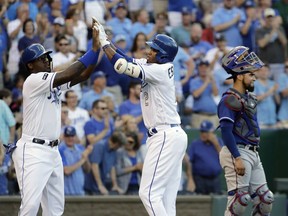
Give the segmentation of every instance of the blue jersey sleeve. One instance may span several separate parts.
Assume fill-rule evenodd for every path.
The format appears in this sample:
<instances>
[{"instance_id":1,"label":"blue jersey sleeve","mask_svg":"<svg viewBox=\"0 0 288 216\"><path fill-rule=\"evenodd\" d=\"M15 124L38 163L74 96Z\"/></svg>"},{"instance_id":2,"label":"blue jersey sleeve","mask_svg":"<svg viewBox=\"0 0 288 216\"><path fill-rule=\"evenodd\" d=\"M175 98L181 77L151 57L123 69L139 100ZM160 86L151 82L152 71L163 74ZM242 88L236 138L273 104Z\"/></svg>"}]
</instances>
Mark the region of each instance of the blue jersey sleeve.
<instances>
[{"instance_id":1,"label":"blue jersey sleeve","mask_svg":"<svg viewBox=\"0 0 288 216\"><path fill-rule=\"evenodd\" d=\"M233 156L235 158L240 156L240 154L238 150L233 132L234 122L237 115L237 113L234 108L229 105L226 101L227 97L223 97L218 105L218 117L219 117L222 139L224 143L227 147Z\"/></svg>"}]
</instances>

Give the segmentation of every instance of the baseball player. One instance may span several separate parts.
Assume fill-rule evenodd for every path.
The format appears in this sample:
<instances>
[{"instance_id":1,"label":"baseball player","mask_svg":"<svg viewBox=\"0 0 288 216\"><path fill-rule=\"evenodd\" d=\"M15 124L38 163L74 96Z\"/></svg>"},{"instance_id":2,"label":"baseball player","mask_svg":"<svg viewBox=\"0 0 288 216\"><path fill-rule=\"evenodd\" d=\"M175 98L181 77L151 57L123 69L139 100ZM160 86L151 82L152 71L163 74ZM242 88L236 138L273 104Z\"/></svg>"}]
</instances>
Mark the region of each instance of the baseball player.
<instances>
[{"instance_id":1,"label":"baseball player","mask_svg":"<svg viewBox=\"0 0 288 216\"><path fill-rule=\"evenodd\" d=\"M243 215L248 204L251 200L253 203L253 211L251 215L256 216L264 216L270 215L272 208L272 204L274 200L273 194L268 188L265 175L259 154L260 131L257 119L257 101L256 96L251 93L254 89L255 74L264 64L253 51L249 53L249 48L243 46L239 46L234 48L222 58L222 66L227 73L231 75L229 78L233 79L233 87L227 90L223 95L218 107L218 116L220 120L220 124L223 140L225 145L220 152L220 164L224 170L228 191L228 196L227 207L225 212L225 216L235 215L239 216Z\"/></svg>"},{"instance_id":2,"label":"baseball player","mask_svg":"<svg viewBox=\"0 0 288 216\"><path fill-rule=\"evenodd\" d=\"M99 30L99 39L102 47L108 58L114 66L114 68L119 74L123 73L132 77L142 79L142 84L140 98L144 124L148 130L147 149L147 154L144 162L139 192L139 195L149 215L157 216L176 215L175 203L178 189L180 185L182 162L187 146L187 136L180 126L180 118L177 112L177 103L176 103L173 67L172 62L179 48L173 38L160 34L156 35L152 42L146 42L150 49L146 59L133 59L125 55L106 40L106 36L103 27L97 22Z\"/></svg>"},{"instance_id":3,"label":"baseball player","mask_svg":"<svg viewBox=\"0 0 288 216\"><path fill-rule=\"evenodd\" d=\"M61 90L68 89L72 86L87 79L93 71L99 55L99 48L98 31L95 26L93 29L93 47L85 54L65 70L57 72L52 72L52 59L50 56L51 51L46 51L42 45L38 44L33 44L25 49L21 58L27 69L31 73L24 82L23 89L23 129L21 138L17 142L17 147L12 154L12 158L15 164L15 168L22 199L18 216L36 216L41 201L43 215L56 216L62 215L64 208L64 194L63 167L58 148L61 125L61 104L60 102Z\"/></svg>"}]
</instances>

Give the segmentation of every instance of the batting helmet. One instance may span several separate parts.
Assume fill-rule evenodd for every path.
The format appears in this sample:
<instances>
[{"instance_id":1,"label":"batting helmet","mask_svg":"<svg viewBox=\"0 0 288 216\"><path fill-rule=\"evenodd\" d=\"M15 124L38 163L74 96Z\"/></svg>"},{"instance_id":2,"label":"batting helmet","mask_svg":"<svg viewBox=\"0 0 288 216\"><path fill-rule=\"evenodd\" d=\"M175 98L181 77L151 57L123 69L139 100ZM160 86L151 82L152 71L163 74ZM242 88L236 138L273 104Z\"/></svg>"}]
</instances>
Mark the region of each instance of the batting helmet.
<instances>
[{"instance_id":1,"label":"batting helmet","mask_svg":"<svg viewBox=\"0 0 288 216\"><path fill-rule=\"evenodd\" d=\"M256 70L257 70L264 66L264 64L254 52L248 52L249 48L248 48L244 46L237 46L228 52L222 59L222 66L228 74L229 74L233 75L227 79L231 78L236 75L241 74L242 74Z\"/></svg>"},{"instance_id":2,"label":"batting helmet","mask_svg":"<svg viewBox=\"0 0 288 216\"><path fill-rule=\"evenodd\" d=\"M38 58L43 55L52 53L52 51L46 51L44 47L40 44L38 43L36 43L31 45L26 48L25 49L22 54L21 59L21 60L25 65L30 62ZM48 58L50 62L52 59L48 54Z\"/></svg>"},{"instance_id":3,"label":"batting helmet","mask_svg":"<svg viewBox=\"0 0 288 216\"><path fill-rule=\"evenodd\" d=\"M156 58L157 62L162 63L172 62L174 59L178 51L178 46L174 39L166 35L162 34L157 34L153 40L149 42L146 42L146 44L150 46L153 49L158 51L157 55L156 53Z\"/></svg>"}]
</instances>

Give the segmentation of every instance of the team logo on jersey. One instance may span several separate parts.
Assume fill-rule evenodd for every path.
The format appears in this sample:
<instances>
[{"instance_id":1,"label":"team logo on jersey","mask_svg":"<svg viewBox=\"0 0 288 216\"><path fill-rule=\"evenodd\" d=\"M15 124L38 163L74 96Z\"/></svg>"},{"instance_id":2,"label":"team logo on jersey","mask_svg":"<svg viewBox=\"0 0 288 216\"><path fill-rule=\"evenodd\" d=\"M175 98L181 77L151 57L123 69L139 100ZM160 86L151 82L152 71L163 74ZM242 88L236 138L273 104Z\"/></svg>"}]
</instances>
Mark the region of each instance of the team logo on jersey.
<instances>
[{"instance_id":1,"label":"team logo on jersey","mask_svg":"<svg viewBox=\"0 0 288 216\"><path fill-rule=\"evenodd\" d=\"M42 80L46 80L48 76L48 73L45 73L42 78Z\"/></svg>"},{"instance_id":2,"label":"team logo on jersey","mask_svg":"<svg viewBox=\"0 0 288 216\"><path fill-rule=\"evenodd\" d=\"M52 102L50 103L55 103L60 104L60 97L61 93L59 85L58 87L54 88L51 92L50 90L50 95L46 98L50 99L48 100L52 99Z\"/></svg>"}]
</instances>

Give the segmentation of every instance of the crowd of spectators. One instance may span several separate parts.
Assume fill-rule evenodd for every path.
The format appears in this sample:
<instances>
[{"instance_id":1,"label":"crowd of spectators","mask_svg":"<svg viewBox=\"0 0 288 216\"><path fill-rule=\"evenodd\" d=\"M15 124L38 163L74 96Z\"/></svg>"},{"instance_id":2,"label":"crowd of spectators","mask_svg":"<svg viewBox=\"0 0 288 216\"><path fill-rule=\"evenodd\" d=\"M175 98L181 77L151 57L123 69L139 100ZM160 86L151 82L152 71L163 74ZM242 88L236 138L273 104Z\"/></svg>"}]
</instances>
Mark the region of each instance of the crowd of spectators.
<instances>
[{"instance_id":1,"label":"crowd of spectators","mask_svg":"<svg viewBox=\"0 0 288 216\"><path fill-rule=\"evenodd\" d=\"M21 54L26 47L34 43L41 43L47 50L52 51L53 67L61 70L67 67L91 47L91 17L95 16L105 28L106 33L111 41L127 55L137 58L145 58L147 49L145 42L152 39L157 33L166 34L174 38L180 47L174 62L174 74L178 106L183 127L204 130L203 121L210 125L218 126L217 105L221 96L232 84L220 63L222 56L235 46L247 46L257 54L266 65L257 73L258 79L255 83L255 93L259 102L258 109L258 117L261 128L271 129L288 128L288 68L287 47L288 25L287 16L288 0L280 0L142 0L0 0L0 143L16 142L21 133L22 117L22 89L23 83L28 75L20 60ZM137 194L143 161L145 156L147 134L142 117L140 103L141 81L126 76L117 74L104 53L101 51L96 68L89 81L75 86L60 95L63 103L61 116L62 126L60 152L63 159L66 195L103 194ZM18 194L12 160L4 152L0 144L0 195ZM201 188L196 189L192 179L194 174L192 167L196 159L194 150L191 146L189 152L183 161L183 179L187 179L180 188L193 192L201 193ZM219 154L217 149L212 148L213 154Z\"/></svg>"}]
</instances>

